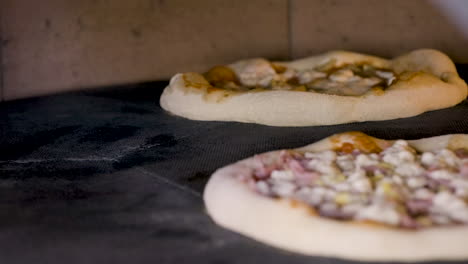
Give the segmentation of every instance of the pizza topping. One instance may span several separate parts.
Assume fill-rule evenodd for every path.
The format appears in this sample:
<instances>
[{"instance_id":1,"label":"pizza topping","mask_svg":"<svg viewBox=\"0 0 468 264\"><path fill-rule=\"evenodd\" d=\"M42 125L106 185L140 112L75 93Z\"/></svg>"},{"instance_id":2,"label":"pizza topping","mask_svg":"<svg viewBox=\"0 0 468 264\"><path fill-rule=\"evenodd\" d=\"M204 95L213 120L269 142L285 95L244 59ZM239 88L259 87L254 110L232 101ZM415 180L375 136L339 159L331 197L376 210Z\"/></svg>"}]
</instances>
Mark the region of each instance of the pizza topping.
<instances>
[{"instance_id":1,"label":"pizza topping","mask_svg":"<svg viewBox=\"0 0 468 264\"><path fill-rule=\"evenodd\" d=\"M222 87L226 88L226 86L230 86L235 87L239 84L239 81L234 71L228 67L224 66L216 66L211 69L204 75L207 81L212 85L216 87Z\"/></svg>"},{"instance_id":2,"label":"pizza topping","mask_svg":"<svg viewBox=\"0 0 468 264\"><path fill-rule=\"evenodd\" d=\"M457 157L462 158L468 158L468 150L466 149L459 149L454 152Z\"/></svg>"},{"instance_id":3,"label":"pizza topping","mask_svg":"<svg viewBox=\"0 0 468 264\"><path fill-rule=\"evenodd\" d=\"M329 75L329 79L334 82L343 83L355 80L358 77L356 76L355 76L352 70L348 69L344 68L346 69L340 69Z\"/></svg>"},{"instance_id":4,"label":"pizza topping","mask_svg":"<svg viewBox=\"0 0 468 264\"><path fill-rule=\"evenodd\" d=\"M264 87L268 87L269 85L277 74L275 70L270 62L264 59L253 59L249 60L240 61L232 65L231 67L234 71L238 77L242 85L253 87L259 86Z\"/></svg>"},{"instance_id":5,"label":"pizza topping","mask_svg":"<svg viewBox=\"0 0 468 264\"><path fill-rule=\"evenodd\" d=\"M240 61L229 66L217 66L205 73L205 77L209 83L215 87L231 90L245 91L256 90L283 90L315 92L329 94L347 96L359 96L371 91L383 92L388 87L394 83L397 78L395 74L391 71L386 69L379 69L365 63L359 64L348 64L336 67L336 63L332 60L322 65L318 66L314 69L300 70L293 69L277 63L272 63L264 59L259 58Z\"/></svg>"},{"instance_id":6,"label":"pizza topping","mask_svg":"<svg viewBox=\"0 0 468 264\"><path fill-rule=\"evenodd\" d=\"M327 75L326 73L310 69L311 70L307 70L299 71L297 74L297 79L299 84L306 84L311 82L314 80L327 77Z\"/></svg>"},{"instance_id":7,"label":"pizza topping","mask_svg":"<svg viewBox=\"0 0 468 264\"><path fill-rule=\"evenodd\" d=\"M261 194L269 197L291 199L308 205L321 216L339 220L374 222L403 228L414 229L442 225L468 224L468 157L465 150L442 149L437 151L419 153L404 140L398 140L382 150L365 151L358 149L347 151L340 149L317 152L302 153L290 151L282 151L277 161L264 161L258 155L255 159L257 164L252 176L246 180L253 183L248 185Z\"/></svg>"},{"instance_id":8,"label":"pizza topping","mask_svg":"<svg viewBox=\"0 0 468 264\"><path fill-rule=\"evenodd\" d=\"M314 74L312 78L303 78L299 75L300 84L306 85L310 90L322 93L349 96L357 96L365 94L372 89L376 90L377 88L383 91L386 88L393 84L396 79L396 75L391 70L377 69L367 64L357 65L349 64L351 65L344 65L338 68L332 67L319 67L315 70L316 74Z\"/></svg>"},{"instance_id":9,"label":"pizza topping","mask_svg":"<svg viewBox=\"0 0 468 264\"><path fill-rule=\"evenodd\" d=\"M393 72L387 71L376 70L375 73L377 76L381 78L386 80L386 85L389 86L396 80L396 78Z\"/></svg>"}]
</instances>

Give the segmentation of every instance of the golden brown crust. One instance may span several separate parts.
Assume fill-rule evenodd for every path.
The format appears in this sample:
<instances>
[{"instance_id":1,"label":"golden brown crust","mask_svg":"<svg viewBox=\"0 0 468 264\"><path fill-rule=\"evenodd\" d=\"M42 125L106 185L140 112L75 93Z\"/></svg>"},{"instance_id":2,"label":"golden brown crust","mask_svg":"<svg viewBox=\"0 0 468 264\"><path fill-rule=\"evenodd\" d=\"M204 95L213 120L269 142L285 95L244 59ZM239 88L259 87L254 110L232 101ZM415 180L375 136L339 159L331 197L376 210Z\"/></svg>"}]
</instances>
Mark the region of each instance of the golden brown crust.
<instances>
[{"instance_id":1,"label":"golden brown crust","mask_svg":"<svg viewBox=\"0 0 468 264\"><path fill-rule=\"evenodd\" d=\"M356 149L361 151L365 153L377 153L388 147L389 143L386 141L374 138L361 132L353 131L334 135L335 136L330 137L330 140L333 146L332 150L348 153L350 153Z\"/></svg>"}]
</instances>

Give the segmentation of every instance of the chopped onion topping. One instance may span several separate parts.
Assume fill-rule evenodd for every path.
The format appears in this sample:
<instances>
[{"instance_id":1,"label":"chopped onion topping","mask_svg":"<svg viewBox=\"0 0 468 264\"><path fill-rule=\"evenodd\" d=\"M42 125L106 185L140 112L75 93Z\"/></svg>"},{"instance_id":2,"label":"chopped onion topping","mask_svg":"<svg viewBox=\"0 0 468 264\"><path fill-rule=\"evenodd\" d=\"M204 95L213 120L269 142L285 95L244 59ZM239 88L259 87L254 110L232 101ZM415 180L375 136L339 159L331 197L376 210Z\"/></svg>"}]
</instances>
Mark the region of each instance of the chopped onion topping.
<instances>
[{"instance_id":1,"label":"chopped onion topping","mask_svg":"<svg viewBox=\"0 0 468 264\"><path fill-rule=\"evenodd\" d=\"M278 162L266 162L256 156L257 166L250 177L256 184L247 184L261 195L276 198L287 198L302 202L314 208L321 216L339 220L358 221L367 220L398 227L414 229L440 225L468 224L468 152L461 149L457 150L443 149L432 152L419 153L403 140L399 140L379 153L347 153L336 151L309 152L301 153L290 151L282 151Z\"/></svg>"}]
</instances>

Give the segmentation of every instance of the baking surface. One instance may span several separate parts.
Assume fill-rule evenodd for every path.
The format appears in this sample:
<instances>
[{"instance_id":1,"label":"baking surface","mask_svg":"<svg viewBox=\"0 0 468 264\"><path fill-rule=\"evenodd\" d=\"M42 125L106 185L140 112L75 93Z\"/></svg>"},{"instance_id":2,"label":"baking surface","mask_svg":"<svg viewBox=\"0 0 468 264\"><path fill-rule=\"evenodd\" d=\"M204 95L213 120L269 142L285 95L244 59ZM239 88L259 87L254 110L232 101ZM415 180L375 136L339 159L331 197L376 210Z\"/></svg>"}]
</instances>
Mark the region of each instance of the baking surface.
<instances>
[{"instance_id":1,"label":"baking surface","mask_svg":"<svg viewBox=\"0 0 468 264\"><path fill-rule=\"evenodd\" d=\"M388 139L404 138L413 139L452 133L468 133L468 102L464 101L453 108L429 112L416 117L389 121L357 123L341 125L297 128L284 128L240 123L191 121L168 114L159 107L158 98L166 82L157 82L109 89L74 93L2 103L0 109L0 263L214 263L352 263L336 259L301 256L272 248L216 226L204 212L201 192L209 176L215 169L257 153L284 148L294 148L308 144L338 132L360 130L372 136ZM461 72L462 77L468 80L468 75Z\"/></svg>"}]
</instances>

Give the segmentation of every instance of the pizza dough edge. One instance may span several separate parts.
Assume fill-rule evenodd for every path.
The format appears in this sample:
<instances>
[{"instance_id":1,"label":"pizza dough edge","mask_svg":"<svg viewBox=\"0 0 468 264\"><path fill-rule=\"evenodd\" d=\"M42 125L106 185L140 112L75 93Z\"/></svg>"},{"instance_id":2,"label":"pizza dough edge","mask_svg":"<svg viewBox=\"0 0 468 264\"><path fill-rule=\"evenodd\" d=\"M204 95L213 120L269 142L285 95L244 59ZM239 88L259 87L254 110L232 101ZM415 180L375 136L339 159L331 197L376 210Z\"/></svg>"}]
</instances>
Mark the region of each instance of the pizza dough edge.
<instances>
[{"instance_id":1,"label":"pizza dough edge","mask_svg":"<svg viewBox=\"0 0 468 264\"><path fill-rule=\"evenodd\" d=\"M428 69L437 68L434 73L445 81L425 75L419 76L410 80L400 82L393 86L382 95L369 94L362 97L340 96L306 92L276 91L269 91L254 93L249 92L212 102L205 100L206 93L187 91L185 79L201 81L209 85L202 75L195 73L176 74L164 91L160 99L160 104L163 109L180 116L195 120L216 121L234 121L250 123L256 123L273 126L298 126L329 125L354 122L386 120L414 116L424 112L454 106L466 98L468 89L465 83L454 70L455 66L445 54L433 50L418 50L394 59L392 63L398 65L400 71L412 66L411 59L422 53L427 57L434 58L427 61L436 61L435 65L428 65ZM299 60L301 65L307 63L311 65L332 55L346 62L356 61L363 58L370 60L376 57L349 52L330 52L326 54ZM380 59L380 63L385 63L385 59Z\"/></svg>"},{"instance_id":2,"label":"pizza dough edge","mask_svg":"<svg viewBox=\"0 0 468 264\"><path fill-rule=\"evenodd\" d=\"M459 260L468 259L468 252L466 248L466 239L468 235L468 226L448 227L440 227L416 231L409 231L370 225L358 225L317 217L304 208L300 207L292 207L290 203L264 197L253 192L233 176L242 173L249 173L253 162L252 157L217 170L212 176L206 186L203 195L206 208L208 213L216 223L224 227L265 243L285 250L308 255L334 257L363 261L418 261L441 260ZM454 138L468 145L468 135L449 135L408 141L413 147L423 146L427 150L450 145ZM332 145L329 137L325 139L298 149L299 150L320 150ZM259 155L276 156L279 151L273 151Z\"/></svg>"}]
</instances>

